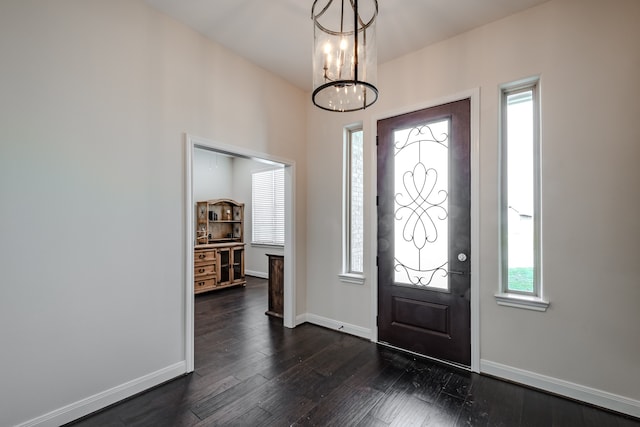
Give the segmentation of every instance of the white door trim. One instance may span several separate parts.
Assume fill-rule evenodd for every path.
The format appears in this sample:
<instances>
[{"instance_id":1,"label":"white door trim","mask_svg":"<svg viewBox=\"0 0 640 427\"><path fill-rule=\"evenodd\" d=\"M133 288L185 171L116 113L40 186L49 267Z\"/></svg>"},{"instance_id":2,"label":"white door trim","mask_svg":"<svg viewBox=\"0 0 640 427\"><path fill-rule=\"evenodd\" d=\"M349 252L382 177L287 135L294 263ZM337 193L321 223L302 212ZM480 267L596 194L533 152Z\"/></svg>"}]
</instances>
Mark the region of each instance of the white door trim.
<instances>
[{"instance_id":1,"label":"white door trim","mask_svg":"<svg viewBox=\"0 0 640 427\"><path fill-rule=\"evenodd\" d=\"M185 262L184 266L185 270L185 356L187 373L194 371L194 297L193 268L194 228L193 171L193 154L196 147L209 149L233 156L254 159L282 164L285 166L285 235L284 256L287 261L284 266L284 281L283 288L284 292L283 323L285 327L291 328L295 327L295 290L294 283L296 261L295 254L295 224L296 220L295 207L295 161L231 145L213 141L185 133L185 168L186 172L185 187Z\"/></svg>"},{"instance_id":2,"label":"white door trim","mask_svg":"<svg viewBox=\"0 0 640 427\"><path fill-rule=\"evenodd\" d=\"M470 143L471 169L471 300L471 371L480 373L480 317L479 278L480 274L479 261L479 171L480 165L479 158L480 88L475 88L442 98L428 101L424 103L386 112L372 117L371 126L369 137L371 146L376 147L377 124L380 120L464 99L470 98L471 108L471 139ZM377 316L378 312L378 281L376 264L377 250L377 208L376 204L377 174L377 149L369 150L369 163L374 173L370 174L369 186L374 197L370 197L369 208L372 214L370 224L370 235L374 236L370 241L370 265L374 266L370 275L373 279L371 289L372 323L372 341L378 342Z\"/></svg>"}]
</instances>

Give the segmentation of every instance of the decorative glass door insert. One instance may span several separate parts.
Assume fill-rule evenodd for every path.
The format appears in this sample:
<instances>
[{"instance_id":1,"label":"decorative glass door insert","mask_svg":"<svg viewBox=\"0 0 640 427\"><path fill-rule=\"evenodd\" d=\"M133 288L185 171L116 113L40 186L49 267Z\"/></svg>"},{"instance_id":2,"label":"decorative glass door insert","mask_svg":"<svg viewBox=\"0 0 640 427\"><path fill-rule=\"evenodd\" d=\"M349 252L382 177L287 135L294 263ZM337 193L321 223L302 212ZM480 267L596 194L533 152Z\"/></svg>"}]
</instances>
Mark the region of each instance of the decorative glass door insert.
<instances>
[{"instance_id":1,"label":"decorative glass door insert","mask_svg":"<svg viewBox=\"0 0 640 427\"><path fill-rule=\"evenodd\" d=\"M449 229L448 225L449 209L449 147L450 119L446 119L394 131L394 234L395 252L394 257L395 283L444 290L449 290L448 275L448 267Z\"/></svg>"}]
</instances>

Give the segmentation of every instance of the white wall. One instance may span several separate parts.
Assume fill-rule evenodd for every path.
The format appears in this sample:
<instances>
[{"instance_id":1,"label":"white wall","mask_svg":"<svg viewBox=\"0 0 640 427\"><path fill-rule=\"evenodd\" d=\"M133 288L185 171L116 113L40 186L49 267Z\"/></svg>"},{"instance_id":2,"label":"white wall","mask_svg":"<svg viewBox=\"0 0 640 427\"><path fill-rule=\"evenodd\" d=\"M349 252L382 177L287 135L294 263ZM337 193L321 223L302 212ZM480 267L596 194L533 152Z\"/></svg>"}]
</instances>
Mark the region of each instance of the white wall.
<instances>
[{"instance_id":1,"label":"white wall","mask_svg":"<svg viewBox=\"0 0 640 427\"><path fill-rule=\"evenodd\" d=\"M245 202L245 224L244 228L245 238L245 273L259 277L268 277L268 258L265 254L275 254L284 255L284 248L259 246L255 246L251 244L252 236L252 173L254 172L274 168L271 165L251 159L235 158L233 170L233 183L234 197L238 200Z\"/></svg>"},{"instance_id":2,"label":"white wall","mask_svg":"<svg viewBox=\"0 0 640 427\"><path fill-rule=\"evenodd\" d=\"M135 384L147 385L184 369L185 185L185 132L296 161L297 249L298 311L304 312L306 202L305 160L306 94L136 0L60 0L53 2L26 0L0 1L0 265L0 425L12 425L62 414L49 424L61 423L70 404L75 410L66 414L81 415L88 398Z\"/></svg>"},{"instance_id":3,"label":"white wall","mask_svg":"<svg viewBox=\"0 0 640 427\"><path fill-rule=\"evenodd\" d=\"M232 177L235 158L215 152L210 150L195 148L193 156L193 167L192 171L193 189L193 198L194 202L220 198L228 198L233 199L233 187L234 183Z\"/></svg>"},{"instance_id":4,"label":"white wall","mask_svg":"<svg viewBox=\"0 0 640 427\"><path fill-rule=\"evenodd\" d=\"M364 174L375 173L373 118L396 114L471 89L480 88L480 146L479 265L475 270L480 276L480 356L484 365L521 369L545 379L580 387L592 394L628 401L636 415L640 414L640 370L638 366L640 351L640 289L636 267L640 255L639 196L640 127L636 124L640 113L640 49L640 1L556 0L472 31L379 66L380 99L372 108L360 113L334 114L315 109L310 111L308 159L309 177L308 232L308 314L347 323L366 331L373 331L370 297L375 276L373 263L366 265L367 282L362 286L339 283L340 258L341 143L343 126L363 120L368 160ZM544 313L498 306L493 298L498 289L498 114L499 84L535 75L541 75L542 123L542 148L543 282L552 307ZM375 233L366 235L367 261L375 247ZM372 212L366 213L367 230L374 230ZM375 195L372 184L367 188L368 206Z\"/></svg>"}]
</instances>

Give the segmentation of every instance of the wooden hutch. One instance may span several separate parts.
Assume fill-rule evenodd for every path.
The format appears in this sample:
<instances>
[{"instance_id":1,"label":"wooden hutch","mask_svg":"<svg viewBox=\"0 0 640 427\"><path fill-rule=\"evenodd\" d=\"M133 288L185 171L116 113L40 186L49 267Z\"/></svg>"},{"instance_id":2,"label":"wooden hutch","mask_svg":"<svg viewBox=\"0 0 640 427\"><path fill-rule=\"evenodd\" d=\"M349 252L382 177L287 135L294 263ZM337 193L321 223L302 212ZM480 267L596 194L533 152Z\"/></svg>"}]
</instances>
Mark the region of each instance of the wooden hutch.
<instances>
[{"instance_id":1,"label":"wooden hutch","mask_svg":"<svg viewBox=\"0 0 640 427\"><path fill-rule=\"evenodd\" d=\"M243 241L244 227L244 204L230 199L216 199L196 202L196 243L194 247L194 294L234 286L246 286L244 270L244 245Z\"/></svg>"}]
</instances>

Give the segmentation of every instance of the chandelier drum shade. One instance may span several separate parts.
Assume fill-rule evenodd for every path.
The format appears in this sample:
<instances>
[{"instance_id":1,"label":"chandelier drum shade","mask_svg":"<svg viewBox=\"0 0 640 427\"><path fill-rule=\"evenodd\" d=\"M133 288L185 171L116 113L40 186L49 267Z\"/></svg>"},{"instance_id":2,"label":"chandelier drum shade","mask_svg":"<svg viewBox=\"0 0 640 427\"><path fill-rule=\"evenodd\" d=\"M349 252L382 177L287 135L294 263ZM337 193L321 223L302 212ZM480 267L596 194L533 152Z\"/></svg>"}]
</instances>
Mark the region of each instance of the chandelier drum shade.
<instances>
[{"instance_id":1,"label":"chandelier drum shade","mask_svg":"<svg viewBox=\"0 0 640 427\"><path fill-rule=\"evenodd\" d=\"M376 21L378 10L377 0L315 0L312 7L312 18L314 23L313 70L313 103L320 108L330 111L345 112L360 110L372 105L378 99L378 91L376 87L377 73Z\"/></svg>"}]
</instances>

